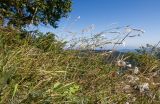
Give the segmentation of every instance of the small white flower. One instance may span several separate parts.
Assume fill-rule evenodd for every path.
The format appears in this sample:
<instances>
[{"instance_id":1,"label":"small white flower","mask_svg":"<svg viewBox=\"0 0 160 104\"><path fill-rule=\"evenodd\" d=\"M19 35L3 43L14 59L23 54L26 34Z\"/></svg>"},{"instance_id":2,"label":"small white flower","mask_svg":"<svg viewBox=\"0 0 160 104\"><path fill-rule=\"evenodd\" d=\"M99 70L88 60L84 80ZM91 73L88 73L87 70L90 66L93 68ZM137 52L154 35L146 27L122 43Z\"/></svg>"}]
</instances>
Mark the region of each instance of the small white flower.
<instances>
[{"instance_id":1,"label":"small white flower","mask_svg":"<svg viewBox=\"0 0 160 104\"><path fill-rule=\"evenodd\" d=\"M138 74L139 72L139 71L138 67L135 67L133 71L134 74Z\"/></svg>"},{"instance_id":2,"label":"small white flower","mask_svg":"<svg viewBox=\"0 0 160 104\"><path fill-rule=\"evenodd\" d=\"M137 83L135 82L139 80L139 77L135 77L131 75L129 76L128 76L130 84L131 83Z\"/></svg>"},{"instance_id":3,"label":"small white flower","mask_svg":"<svg viewBox=\"0 0 160 104\"><path fill-rule=\"evenodd\" d=\"M149 84L148 83L144 83L138 86L139 88L139 90L142 94L142 92L150 90L149 89Z\"/></svg>"},{"instance_id":4,"label":"small white flower","mask_svg":"<svg viewBox=\"0 0 160 104\"><path fill-rule=\"evenodd\" d=\"M131 104L128 102L124 103L127 104Z\"/></svg>"},{"instance_id":5,"label":"small white flower","mask_svg":"<svg viewBox=\"0 0 160 104\"><path fill-rule=\"evenodd\" d=\"M130 68L133 66L130 64L125 65Z\"/></svg>"},{"instance_id":6,"label":"small white flower","mask_svg":"<svg viewBox=\"0 0 160 104\"><path fill-rule=\"evenodd\" d=\"M140 79L137 77L135 77L135 81L138 81Z\"/></svg>"}]
</instances>

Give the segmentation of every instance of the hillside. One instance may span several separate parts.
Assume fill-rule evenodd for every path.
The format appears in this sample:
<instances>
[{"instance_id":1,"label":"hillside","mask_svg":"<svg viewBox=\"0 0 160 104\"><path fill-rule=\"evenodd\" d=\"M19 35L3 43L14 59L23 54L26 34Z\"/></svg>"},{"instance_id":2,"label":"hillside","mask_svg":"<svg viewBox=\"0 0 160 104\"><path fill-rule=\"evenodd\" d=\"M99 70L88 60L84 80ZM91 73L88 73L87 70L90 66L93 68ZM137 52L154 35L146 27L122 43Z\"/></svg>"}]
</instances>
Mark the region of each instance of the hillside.
<instances>
[{"instance_id":1,"label":"hillside","mask_svg":"<svg viewBox=\"0 0 160 104\"><path fill-rule=\"evenodd\" d=\"M64 50L65 43L57 40L52 33L43 34L39 32L33 32L33 33L22 31L15 30L8 28L1 28L0 31L0 96L0 104L160 104L160 63L159 58L154 55L147 53L144 54L132 52L121 54L114 58L113 52L95 52L87 50L83 51L75 50ZM131 66L128 64L132 64Z\"/></svg>"}]
</instances>

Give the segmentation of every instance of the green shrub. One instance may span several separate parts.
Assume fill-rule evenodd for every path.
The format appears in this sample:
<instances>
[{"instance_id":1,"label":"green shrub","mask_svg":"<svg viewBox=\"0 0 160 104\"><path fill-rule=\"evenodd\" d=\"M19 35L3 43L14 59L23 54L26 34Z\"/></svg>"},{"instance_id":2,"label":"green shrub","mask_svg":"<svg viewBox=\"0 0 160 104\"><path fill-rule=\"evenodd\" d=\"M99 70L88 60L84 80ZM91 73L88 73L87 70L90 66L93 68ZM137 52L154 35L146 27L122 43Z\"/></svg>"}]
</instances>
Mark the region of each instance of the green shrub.
<instances>
[{"instance_id":1,"label":"green shrub","mask_svg":"<svg viewBox=\"0 0 160 104\"><path fill-rule=\"evenodd\" d=\"M145 53L145 54L132 53L128 53L129 57L130 56L128 60L128 61L132 61L130 62L132 63L140 68L140 70L142 73L146 72L150 72L158 70L158 68L160 68L159 64L160 62L157 58L157 57L154 56L150 54Z\"/></svg>"},{"instance_id":2,"label":"green shrub","mask_svg":"<svg viewBox=\"0 0 160 104\"><path fill-rule=\"evenodd\" d=\"M0 49L13 49L23 45L28 45L33 46L42 50L46 52L48 51L52 51L56 53L59 52L61 52L63 49L64 48L65 42L58 41L55 37L56 36L52 33L48 33L44 34L40 32L36 31L31 32L23 31L14 30L9 28L0 28L0 45L2 48Z\"/></svg>"}]
</instances>

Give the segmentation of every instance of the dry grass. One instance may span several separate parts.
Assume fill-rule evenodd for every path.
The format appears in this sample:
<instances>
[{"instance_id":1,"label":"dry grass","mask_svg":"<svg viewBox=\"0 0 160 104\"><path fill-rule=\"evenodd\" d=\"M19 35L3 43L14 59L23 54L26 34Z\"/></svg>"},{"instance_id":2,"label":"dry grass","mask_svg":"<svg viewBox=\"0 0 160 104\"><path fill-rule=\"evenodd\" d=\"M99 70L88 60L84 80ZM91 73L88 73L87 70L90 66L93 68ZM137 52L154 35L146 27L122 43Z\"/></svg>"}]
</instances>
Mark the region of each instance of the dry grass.
<instances>
[{"instance_id":1,"label":"dry grass","mask_svg":"<svg viewBox=\"0 0 160 104\"><path fill-rule=\"evenodd\" d=\"M107 63L106 60L111 55L102 53L96 53L89 50L87 52L83 52L78 50L59 50L61 51L49 50L45 51L41 48L37 47L37 45L28 38L21 39L13 37L9 38L1 38L1 44L2 48L0 50L0 103L3 104L114 104L122 104L126 103L135 104L160 104L160 73L157 71L159 67L156 67L154 70L146 71L143 73L146 68L150 69L156 65L160 63L158 59L153 59L154 63L146 62L145 57L150 61L151 56L143 56L132 57L130 60L139 58L137 62L144 67L139 66L141 73L135 75L129 72L126 72L122 75L120 75L116 72L119 70L117 66L114 65L114 63ZM10 34L10 36L19 36L20 32L5 29L7 30L1 30L0 35L1 37L7 36L4 34ZM148 83L149 86L143 90L143 83ZM139 59L140 58L144 60Z\"/></svg>"}]
</instances>

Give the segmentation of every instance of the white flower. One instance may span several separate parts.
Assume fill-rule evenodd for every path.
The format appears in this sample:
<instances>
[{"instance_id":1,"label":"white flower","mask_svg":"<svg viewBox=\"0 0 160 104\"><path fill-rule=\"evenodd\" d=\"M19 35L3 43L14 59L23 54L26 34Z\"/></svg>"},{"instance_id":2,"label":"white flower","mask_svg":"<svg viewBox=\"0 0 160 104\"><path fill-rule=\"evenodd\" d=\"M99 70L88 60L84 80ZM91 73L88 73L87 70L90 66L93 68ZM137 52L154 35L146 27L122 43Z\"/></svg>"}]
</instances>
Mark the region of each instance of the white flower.
<instances>
[{"instance_id":1,"label":"white flower","mask_svg":"<svg viewBox=\"0 0 160 104\"><path fill-rule=\"evenodd\" d=\"M136 97L133 97L132 101L135 102L136 101Z\"/></svg>"},{"instance_id":2,"label":"white flower","mask_svg":"<svg viewBox=\"0 0 160 104\"><path fill-rule=\"evenodd\" d=\"M127 104L131 104L128 102L124 103Z\"/></svg>"},{"instance_id":3,"label":"white flower","mask_svg":"<svg viewBox=\"0 0 160 104\"><path fill-rule=\"evenodd\" d=\"M133 71L134 74L138 74L139 72L139 71L138 67L135 67Z\"/></svg>"},{"instance_id":4,"label":"white flower","mask_svg":"<svg viewBox=\"0 0 160 104\"><path fill-rule=\"evenodd\" d=\"M138 86L139 88L139 90L142 94L142 92L150 90L149 89L149 84L148 83L144 83Z\"/></svg>"},{"instance_id":5,"label":"white flower","mask_svg":"<svg viewBox=\"0 0 160 104\"><path fill-rule=\"evenodd\" d=\"M139 77L135 77L131 75L129 76L128 76L130 84L131 83L137 83L135 82L139 80Z\"/></svg>"},{"instance_id":6,"label":"white flower","mask_svg":"<svg viewBox=\"0 0 160 104\"><path fill-rule=\"evenodd\" d=\"M133 66L130 64L125 65L130 68Z\"/></svg>"},{"instance_id":7,"label":"white flower","mask_svg":"<svg viewBox=\"0 0 160 104\"><path fill-rule=\"evenodd\" d=\"M137 77L135 77L135 81L138 81L140 79Z\"/></svg>"}]
</instances>

